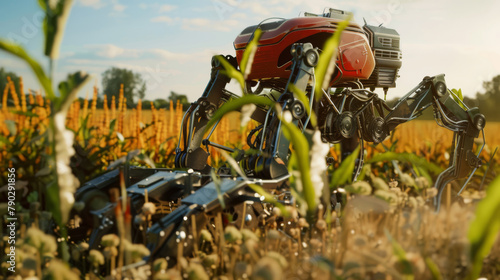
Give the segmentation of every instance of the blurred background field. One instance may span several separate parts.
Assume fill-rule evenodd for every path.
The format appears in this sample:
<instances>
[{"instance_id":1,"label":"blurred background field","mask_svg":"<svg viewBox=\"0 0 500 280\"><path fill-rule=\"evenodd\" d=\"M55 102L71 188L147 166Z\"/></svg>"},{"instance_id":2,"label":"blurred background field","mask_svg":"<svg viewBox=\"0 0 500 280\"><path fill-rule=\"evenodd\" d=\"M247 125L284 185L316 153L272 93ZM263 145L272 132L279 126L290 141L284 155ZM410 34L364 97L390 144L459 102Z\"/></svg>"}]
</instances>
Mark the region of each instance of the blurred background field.
<instances>
[{"instance_id":1,"label":"blurred background field","mask_svg":"<svg viewBox=\"0 0 500 280\"><path fill-rule=\"evenodd\" d=\"M159 167L173 167L174 151L177 144L183 113L190 105L186 95L171 91L170 95L152 100L145 99L144 82L140 75L132 71L113 67L103 73L103 82L100 88L95 84L92 92L75 100L70 107L66 121L66 126L75 133L75 147L76 153L72 161L73 171L78 174L78 178L84 181L94 177L105 170L109 164L124 156L130 151L141 150ZM0 67L0 88L1 100L0 121L0 167L5 171L10 163L4 159L12 159L14 164L21 167L19 176L34 179L37 172L46 165L41 161L44 149L51 149L30 140L44 138L43 133L49 125L51 105L42 91L26 90L21 77ZM450 155L453 133L437 125L429 107L420 118L397 127L392 136L380 145L365 144L368 159L392 146L394 152L415 154L442 167L446 167ZM500 115L495 105L500 101L500 74L483 83L483 92L477 92L474 98L465 96L464 101L470 107L478 107L486 117L485 135L487 144L482 155L484 162L488 163L500 141L499 127ZM238 113L233 113L223 118L210 140L226 146L245 148L247 133L257 125L252 122L241 132ZM217 150L211 147L209 161L212 166L219 166L221 157ZM331 156L339 163L339 148L337 144L331 148ZM491 176L496 174L495 168L490 168ZM397 98L387 102L394 105ZM2 177L0 183L5 183Z\"/></svg>"},{"instance_id":2,"label":"blurred background field","mask_svg":"<svg viewBox=\"0 0 500 280\"><path fill-rule=\"evenodd\" d=\"M100 98L96 86L92 97L74 101L69 110L66 121L67 128L74 132L77 153L74 167L77 171L80 162L85 162L83 173L78 176L81 180L88 180L106 169L109 164L133 150L144 150L158 167L173 167L174 150L177 144L185 104L171 100L168 104L168 108L156 108L153 102L147 101L150 109L145 109L145 105L140 99L134 108L127 108L127 101L121 89L115 101L115 95L108 99L107 94ZM47 129L50 112L50 105L40 92L30 91L27 95L11 94L17 92L11 79L4 90L2 108L0 115L0 134L4 148L0 155L0 160L4 166L12 158L14 163L35 164L40 161L41 155L34 145L24 145ZM432 120L416 120L399 126L381 145L372 145L365 143L368 159L375 154L383 152L394 143L394 151L400 153L413 153L443 167L448 163L453 132L439 126ZM251 121L244 130L240 129L239 113L233 112L223 118L211 137L211 141L233 147L245 147L247 134L257 125ZM488 162L493 151L500 143L500 122L488 122L485 129L486 145L482 156ZM216 167L222 158L216 149L210 146L210 163ZM37 168L21 169L19 178L35 176ZM332 146L331 155L335 160L339 161L339 147ZM6 102L9 94L13 101L11 106ZM477 145L481 144L483 139L477 139Z\"/></svg>"}]
</instances>

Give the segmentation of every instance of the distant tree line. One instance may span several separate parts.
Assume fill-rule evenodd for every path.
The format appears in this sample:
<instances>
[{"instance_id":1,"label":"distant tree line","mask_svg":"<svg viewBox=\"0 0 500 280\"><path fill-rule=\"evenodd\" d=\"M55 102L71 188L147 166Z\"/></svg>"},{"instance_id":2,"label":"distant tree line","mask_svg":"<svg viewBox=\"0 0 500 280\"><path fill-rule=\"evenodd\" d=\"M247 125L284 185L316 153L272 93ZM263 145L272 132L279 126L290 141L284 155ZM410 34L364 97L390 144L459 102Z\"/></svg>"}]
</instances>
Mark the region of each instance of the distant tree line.
<instances>
[{"instance_id":1,"label":"distant tree line","mask_svg":"<svg viewBox=\"0 0 500 280\"><path fill-rule=\"evenodd\" d=\"M112 96L115 96L115 101L118 102L121 84L123 84L124 97L127 99L127 108L135 108L139 99L142 101L142 109L151 109L151 100L153 103L154 107L158 109L163 108L169 109L171 100L176 104L178 100L183 105L183 109L186 111L190 104L186 95L171 91L169 96L164 99L160 98L152 100L147 99L146 93L147 89L147 85L140 74L127 69L113 67L105 71L102 75L102 82L101 89L102 89L97 98L97 108L103 108L104 99L103 98L105 93L107 96L108 106L110 106L112 101ZM3 68L0 68L0 107L7 81L7 77L11 78L15 85L17 95L20 95L19 77L16 73L7 71ZM13 106L13 101L9 90L7 101L8 106ZM80 97L79 100L82 107L83 105L84 98ZM28 87L24 87L25 92Z\"/></svg>"}]
</instances>

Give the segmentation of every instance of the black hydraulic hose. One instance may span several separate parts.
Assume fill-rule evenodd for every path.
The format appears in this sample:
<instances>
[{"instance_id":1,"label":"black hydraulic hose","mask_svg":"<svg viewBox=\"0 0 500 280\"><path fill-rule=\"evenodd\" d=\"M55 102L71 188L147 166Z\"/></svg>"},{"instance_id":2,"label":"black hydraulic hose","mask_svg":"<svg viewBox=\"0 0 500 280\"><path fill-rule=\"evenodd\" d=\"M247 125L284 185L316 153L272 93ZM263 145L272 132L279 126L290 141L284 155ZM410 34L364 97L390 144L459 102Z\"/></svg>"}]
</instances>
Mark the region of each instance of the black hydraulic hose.
<instances>
[{"instance_id":1,"label":"black hydraulic hose","mask_svg":"<svg viewBox=\"0 0 500 280\"><path fill-rule=\"evenodd\" d=\"M258 135L253 143L252 143L251 139L255 133L263 128L263 124L260 125L250 131L247 137L247 143L251 149L257 149L255 145L259 139Z\"/></svg>"}]
</instances>

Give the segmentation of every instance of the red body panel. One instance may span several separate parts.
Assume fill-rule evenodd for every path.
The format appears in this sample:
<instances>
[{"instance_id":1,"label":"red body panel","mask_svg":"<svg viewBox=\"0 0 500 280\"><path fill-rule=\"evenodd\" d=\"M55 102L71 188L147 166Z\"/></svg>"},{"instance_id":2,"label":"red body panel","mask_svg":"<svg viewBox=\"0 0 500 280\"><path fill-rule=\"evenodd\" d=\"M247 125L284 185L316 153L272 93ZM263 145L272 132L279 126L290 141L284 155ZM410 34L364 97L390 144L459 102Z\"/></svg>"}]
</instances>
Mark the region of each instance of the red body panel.
<instances>
[{"instance_id":1,"label":"red body panel","mask_svg":"<svg viewBox=\"0 0 500 280\"><path fill-rule=\"evenodd\" d=\"M303 43L311 42L314 47L322 49L325 41L337 30L338 19L321 17L301 17L287 20L277 27L273 29L263 31L254 59L251 72L248 77L249 80L282 79L288 79L290 72L291 60L290 49L291 45L298 42ZM361 28L356 23L351 23L348 28L344 30L339 47L339 52L337 61L337 65L340 71L336 71L336 76L332 79L331 86L348 81L359 79L367 79L371 74L375 66L375 60L366 36ZM240 63L243 53L252 33L241 34L235 39L234 44L238 63Z\"/></svg>"}]
</instances>

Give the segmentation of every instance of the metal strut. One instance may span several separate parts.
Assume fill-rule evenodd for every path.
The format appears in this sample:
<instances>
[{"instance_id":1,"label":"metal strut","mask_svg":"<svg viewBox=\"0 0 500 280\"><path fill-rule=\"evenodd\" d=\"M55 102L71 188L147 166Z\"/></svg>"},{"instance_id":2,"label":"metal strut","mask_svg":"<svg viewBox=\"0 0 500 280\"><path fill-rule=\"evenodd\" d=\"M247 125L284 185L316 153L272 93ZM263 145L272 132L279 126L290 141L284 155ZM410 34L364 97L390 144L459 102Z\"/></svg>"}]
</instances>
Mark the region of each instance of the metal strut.
<instances>
[{"instance_id":1,"label":"metal strut","mask_svg":"<svg viewBox=\"0 0 500 280\"><path fill-rule=\"evenodd\" d=\"M454 139L448 168L439 174L434 186L438 190L438 194L434 199L434 205L437 211L439 211L442 194L446 185L459 178L468 177L458 194L460 194L472 177L474 173L483 163L479 157L485 144L484 131L485 122L485 117L480 113L478 108L469 108L450 90L446 86L443 74L432 77L425 77L419 85L402 98L385 118L388 129L393 130L397 125L420 116L423 110L432 105L434 109L434 116L438 125L446 128L454 132ZM474 153L473 149L474 139L478 137L481 131L483 138L483 144L478 153Z\"/></svg>"},{"instance_id":2,"label":"metal strut","mask_svg":"<svg viewBox=\"0 0 500 280\"><path fill-rule=\"evenodd\" d=\"M223 56L214 56L212 59L212 70L209 82L202 96L196 102L192 103L184 115L182 119L181 127L178 144L176 150L175 164L176 168L191 168L195 170L207 172L212 168L206 164L209 153L201 147L203 141L204 131L207 124L221 104L231 98L236 96L224 88L231 79L222 73L223 68L219 59L225 59L235 67L237 67L237 63L235 58L231 56L221 57Z\"/></svg>"}]
</instances>

